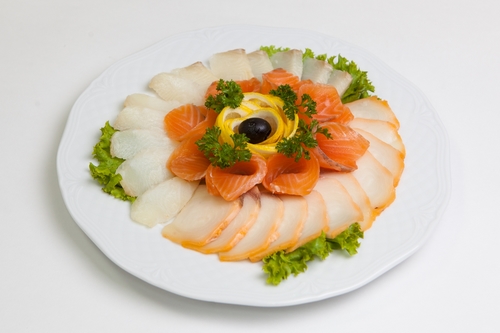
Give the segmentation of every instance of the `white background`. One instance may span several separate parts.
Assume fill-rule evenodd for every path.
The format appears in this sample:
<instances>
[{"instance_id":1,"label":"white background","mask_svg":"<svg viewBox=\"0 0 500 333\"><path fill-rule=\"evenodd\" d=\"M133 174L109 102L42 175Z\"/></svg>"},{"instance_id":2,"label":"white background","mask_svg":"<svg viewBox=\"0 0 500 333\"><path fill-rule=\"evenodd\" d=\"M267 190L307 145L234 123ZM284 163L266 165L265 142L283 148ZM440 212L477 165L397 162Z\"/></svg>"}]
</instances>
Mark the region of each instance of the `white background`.
<instances>
[{"instance_id":1,"label":"white background","mask_svg":"<svg viewBox=\"0 0 500 333\"><path fill-rule=\"evenodd\" d=\"M4 1L0 5L0 140L2 157L0 203L0 332L7 332L235 332L310 332L322 329L331 332L499 332L500 265L498 239L500 223L498 218L500 171L498 127L500 122L498 97L500 93L500 2L491 0L351 1L298 1L284 0L243 2L227 0L197 1ZM366 286L342 296L310 304L279 308L258 308L208 303L184 298L156 288L126 273L105 257L72 220L63 203L56 177L56 152L71 106L92 80L117 61L176 33L225 24L242 24L302 28L327 34L360 46L380 59L420 88L437 111L450 137L452 192L446 212L424 247L406 261Z\"/></svg>"}]
</instances>

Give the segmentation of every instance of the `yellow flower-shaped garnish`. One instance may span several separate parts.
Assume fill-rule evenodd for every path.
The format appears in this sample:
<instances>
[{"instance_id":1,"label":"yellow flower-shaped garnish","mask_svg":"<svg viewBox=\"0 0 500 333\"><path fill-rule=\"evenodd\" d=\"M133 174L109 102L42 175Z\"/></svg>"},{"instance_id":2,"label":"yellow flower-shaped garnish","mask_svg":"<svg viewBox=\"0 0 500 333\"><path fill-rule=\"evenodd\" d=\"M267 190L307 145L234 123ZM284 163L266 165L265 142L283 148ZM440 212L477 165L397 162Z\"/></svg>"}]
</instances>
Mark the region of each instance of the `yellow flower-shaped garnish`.
<instances>
[{"instance_id":1,"label":"yellow flower-shaped garnish","mask_svg":"<svg viewBox=\"0 0 500 333\"><path fill-rule=\"evenodd\" d=\"M298 123L298 117L296 114L294 120L289 120L283 112L283 102L280 98L270 95L266 95L254 92L244 94L244 98L239 107L235 108L225 107L218 116L215 125L221 129L220 139L224 142L232 144L231 135L239 133L240 124L249 119L258 118L265 120L270 125L270 131L266 138L257 143L248 143L247 147L252 152L260 155L266 158L276 153L276 144L284 138L292 137L297 129Z\"/></svg>"}]
</instances>

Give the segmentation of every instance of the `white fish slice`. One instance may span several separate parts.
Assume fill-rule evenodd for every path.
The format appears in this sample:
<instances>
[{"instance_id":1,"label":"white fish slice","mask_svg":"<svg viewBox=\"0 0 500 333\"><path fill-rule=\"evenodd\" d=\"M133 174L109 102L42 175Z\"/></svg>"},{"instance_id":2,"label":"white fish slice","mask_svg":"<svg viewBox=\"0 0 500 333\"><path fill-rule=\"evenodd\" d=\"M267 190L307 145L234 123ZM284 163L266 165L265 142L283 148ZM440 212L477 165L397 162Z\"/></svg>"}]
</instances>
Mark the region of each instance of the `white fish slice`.
<instances>
[{"instance_id":1,"label":"white fish slice","mask_svg":"<svg viewBox=\"0 0 500 333\"><path fill-rule=\"evenodd\" d=\"M306 58L303 62L302 80L310 80L315 83L326 84L331 75L333 69L331 65L325 61L312 58Z\"/></svg>"},{"instance_id":2,"label":"white fish slice","mask_svg":"<svg viewBox=\"0 0 500 333\"><path fill-rule=\"evenodd\" d=\"M374 96L361 99L345 104L351 111L355 118L375 119L380 120L391 122L398 130L400 125L398 120L386 101L380 100Z\"/></svg>"},{"instance_id":3,"label":"white fish slice","mask_svg":"<svg viewBox=\"0 0 500 333\"><path fill-rule=\"evenodd\" d=\"M288 51L278 52L271 56L270 58L274 69L279 68L285 69L287 71L301 78L303 70L303 58L302 60L303 53L301 50L293 49Z\"/></svg>"},{"instance_id":4,"label":"white fish slice","mask_svg":"<svg viewBox=\"0 0 500 333\"><path fill-rule=\"evenodd\" d=\"M368 150L382 165L390 171L393 176L394 183L393 184L395 188L398 184L404 168L404 157L402 153L390 145L382 141L372 134L367 132L360 129L355 130L370 142Z\"/></svg>"},{"instance_id":5,"label":"white fish slice","mask_svg":"<svg viewBox=\"0 0 500 333\"><path fill-rule=\"evenodd\" d=\"M314 190L303 198L307 201L307 217L301 234L295 245L287 249L286 252L291 252L310 241L320 236L322 232L328 232L328 222L327 207L323 196L317 191Z\"/></svg>"},{"instance_id":6,"label":"white fish slice","mask_svg":"<svg viewBox=\"0 0 500 333\"><path fill-rule=\"evenodd\" d=\"M294 246L297 242L302 232L308 213L308 207L306 199L302 196L288 195L279 195L284 205L284 212L283 219L277 231L277 238L266 248L262 251L255 253L250 256L250 260L254 262L262 260L266 256L281 250L285 250Z\"/></svg>"},{"instance_id":7,"label":"white fish slice","mask_svg":"<svg viewBox=\"0 0 500 333\"><path fill-rule=\"evenodd\" d=\"M237 216L230 223L215 240L201 247L193 247L193 249L203 253L212 253L228 251L233 247L244 237L255 222L259 214L260 208L260 193L257 187L254 188L243 195L243 205Z\"/></svg>"},{"instance_id":8,"label":"white fish slice","mask_svg":"<svg viewBox=\"0 0 500 333\"><path fill-rule=\"evenodd\" d=\"M270 243L274 240L273 237L283 218L284 210L284 205L282 200L277 196L267 193L261 193L261 208L256 221L247 233L231 250L223 252L219 252L219 259L222 261L237 261L246 259L268 247Z\"/></svg>"},{"instance_id":9,"label":"white fish slice","mask_svg":"<svg viewBox=\"0 0 500 333\"><path fill-rule=\"evenodd\" d=\"M173 109L178 107L182 105L181 103L175 100L167 101L164 100L155 96L151 96L146 94L136 93L127 96L124 103L124 107L130 107L135 106L147 108L165 112L166 114Z\"/></svg>"},{"instance_id":10,"label":"white fish slice","mask_svg":"<svg viewBox=\"0 0 500 333\"><path fill-rule=\"evenodd\" d=\"M175 176L167 169L166 164L169 157L173 150L174 149L154 148L148 148L135 155L135 156L123 162L116 171L123 178L120 182L126 194L137 197L149 189Z\"/></svg>"},{"instance_id":11,"label":"white fish slice","mask_svg":"<svg viewBox=\"0 0 500 333\"><path fill-rule=\"evenodd\" d=\"M181 78L189 80L201 86L206 90L213 82L219 79L216 75L213 74L211 70L207 68L204 64L200 62L196 62L186 67L180 68L175 69L171 71L171 74L175 75Z\"/></svg>"},{"instance_id":12,"label":"white fish slice","mask_svg":"<svg viewBox=\"0 0 500 333\"><path fill-rule=\"evenodd\" d=\"M191 103L197 105L202 105L204 102L204 95L207 88L189 79L170 73L159 73L152 78L148 86L155 91L160 97L166 101L177 101L183 104Z\"/></svg>"},{"instance_id":13,"label":"white fish slice","mask_svg":"<svg viewBox=\"0 0 500 333\"><path fill-rule=\"evenodd\" d=\"M162 236L186 247L201 247L217 238L220 234L239 212L242 206L242 200L227 201L219 196L214 196L207 192L206 185L199 185L192 197L171 223L165 226L162 231Z\"/></svg>"},{"instance_id":14,"label":"white fish slice","mask_svg":"<svg viewBox=\"0 0 500 333\"><path fill-rule=\"evenodd\" d=\"M209 65L212 72L217 77L224 80L247 80L253 78L252 69L247 55L244 49L237 49L214 54L209 60Z\"/></svg>"},{"instance_id":15,"label":"white fish slice","mask_svg":"<svg viewBox=\"0 0 500 333\"><path fill-rule=\"evenodd\" d=\"M321 173L321 177L327 178L331 178L339 182L345 189L348 193L350 197L359 208L362 213L362 219L359 223L362 230L366 230L370 228L376 216L373 211L371 203L367 195L359 183L354 176L350 173L336 172L331 172L327 171Z\"/></svg>"},{"instance_id":16,"label":"white fish slice","mask_svg":"<svg viewBox=\"0 0 500 333\"><path fill-rule=\"evenodd\" d=\"M348 125L355 130L360 129L370 133L378 138L382 141L390 145L402 153L403 157L404 157L406 153L404 144L400 135L399 135L397 127L389 122L381 120L358 118L354 118Z\"/></svg>"},{"instance_id":17,"label":"white fish slice","mask_svg":"<svg viewBox=\"0 0 500 333\"><path fill-rule=\"evenodd\" d=\"M174 177L159 184L139 196L131 205L131 219L136 222L144 225L150 227L167 222L179 213L179 212L191 198L195 190L198 186L199 182L189 182L177 177Z\"/></svg>"},{"instance_id":18,"label":"white fish slice","mask_svg":"<svg viewBox=\"0 0 500 333\"><path fill-rule=\"evenodd\" d=\"M369 199L373 210L374 210L376 215L380 214L386 207L390 205L395 198L395 191L393 177L389 170L382 165L368 150L357 162L358 168L352 174L356 179L365 192Z\"/></svg>"},{"instance_id":19,"label":"white fish slice","mask_svg":"<svg viewBox=\"0 0 500 333\"><path fill-rule=\"evenodd\" d=\"M273 67L270 59L266 52L262 50L257 50L247 54L248 59L250 64L253 75L255 77L262 82L262 74L272 71Z\"/></svg>"},{"instance_id":20,"label":"white fish slice","mask_svg":"<svg viewBox=\"0 0 500 333\"><path fill-rule=\"evenodd\" d=\"M352 224L356 222L362 222L364 217L363 213L357 204L353 200L350 194L340 182L333 178L325 177L321 177L318 181L314 189L319 192L325 201L328 219L328 226L327 237L333 238L349 227Z\"/></svg>"},{"instance_id":21,"label":"white fish slice","mask_svg":"<svg viewBox=\"0 0 500 333\"><path fill-rule=\"evenodd\" d=\"M132 129L128 130L115 132L111 138L110 152L112 156L124 159L128 159L131 158L141 151L145 149L154 147L158 148L162 148L166 150L173 150L178 144L178 143L168 138L164 131L149 129Z\"/></svg>"},{"instance_id":22,"label":"white fish slice","mask_svg":"<svg viewBox=\"0 0 500 333\"><path fill-rule=\"evenodd\" d=\"M353 79L351 75L348 72L335 69L334 68L330 76L327 81L327 84L330 85L334 86L337 90L340 96L342 97L349 87Z\"/></svg>"},{"instance_id":23,"label":"white fish slice","mask_svg":"<svg viewBox=\"0 0 500 333\"><path fill-rule=\"evenodd\" d=\"M164 119L166 112L161 111L154 109L147 108L138 106L130 106L126 107L119 112L113 126L116 130L122 131L130 129L149 129L154 128L160 130L164 130Z\"/></svg>"}]
</instances>

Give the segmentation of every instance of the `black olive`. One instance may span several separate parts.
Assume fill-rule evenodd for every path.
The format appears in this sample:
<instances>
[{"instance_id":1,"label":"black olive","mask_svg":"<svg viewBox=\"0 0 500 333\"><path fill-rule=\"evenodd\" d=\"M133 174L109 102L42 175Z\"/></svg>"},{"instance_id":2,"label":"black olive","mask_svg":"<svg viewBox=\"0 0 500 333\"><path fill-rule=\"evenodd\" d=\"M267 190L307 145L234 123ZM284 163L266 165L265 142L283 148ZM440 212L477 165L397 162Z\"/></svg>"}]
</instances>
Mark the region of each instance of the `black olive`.
<instances>
[{"instance_id":1,"label":"black olive","mask_svg":"<svg viewBox=\"0 0 500 333\"><path fill-rule=\"evenodd\" d=\"M239 134L245 134L249 139L249 143L256 144L265 141L271 133L271 127L269 123L265 120L260 118L250 118L245 120L239 125L238 130Z\"/></svg>"}]
</instances>

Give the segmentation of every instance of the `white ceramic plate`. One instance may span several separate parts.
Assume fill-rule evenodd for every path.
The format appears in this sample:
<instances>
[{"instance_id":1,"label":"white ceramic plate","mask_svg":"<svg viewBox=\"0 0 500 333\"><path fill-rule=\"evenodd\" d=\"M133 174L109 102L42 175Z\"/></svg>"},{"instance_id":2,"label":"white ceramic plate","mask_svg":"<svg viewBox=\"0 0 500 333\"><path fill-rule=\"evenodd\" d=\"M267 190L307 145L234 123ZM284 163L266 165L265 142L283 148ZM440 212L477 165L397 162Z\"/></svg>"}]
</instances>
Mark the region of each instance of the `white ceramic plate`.
<instances>
[{"instance_id":1,"label":"white ceramic plate","mask_svg":"<svg viewBox=\"0 0 500 333\"><path fill-rule=\"evenodd\" d=\"M332 37L304 30L246 26L222 26L177 35L166 39L113 65L94 81L78 99L71 110L58 153L57 167L61 191L68 210L78 225L109 258L126 271L153 285L174 293L199 300L255 306L284 306L311 302L343 294L365 285L407 258L423 245L440 218L448 199L450 185L447 136L435 111L419 90L384 64L360 48ZM225 263L218 260L216 255L205 255L185 249L162 238L159 228L147 229L131 221L129 217L130 204L117 200L103 193L97 183L90 177L88 166L92 159L92 148L99 138L101 128L107 120L113 121L120 110L127 95L139 92L147 92L149 80L157 73L188 65L197 61L206 61L214 53L241 47L251 52L262 45L272 45L302 49L309 48L319 54L342 55L354 61L367 72L376 89L377 95L388 101L401 123L400 133L407 148L406 167L399 185L395 202L377 219L373 227L366 232L357 256L350 257L335 252L324 261L312 261L307 272L296 277L291 277L276 287L268 285L260 263L252 264L248 262Z\"/></svg>"}]
</instances>

